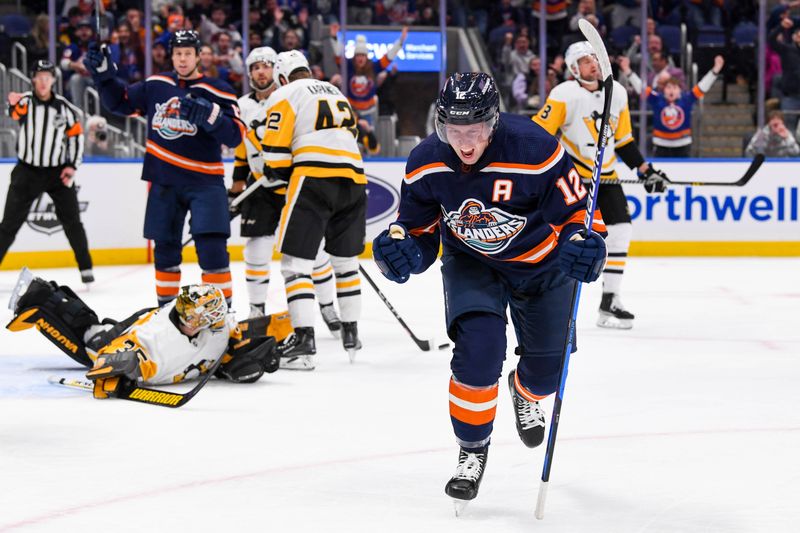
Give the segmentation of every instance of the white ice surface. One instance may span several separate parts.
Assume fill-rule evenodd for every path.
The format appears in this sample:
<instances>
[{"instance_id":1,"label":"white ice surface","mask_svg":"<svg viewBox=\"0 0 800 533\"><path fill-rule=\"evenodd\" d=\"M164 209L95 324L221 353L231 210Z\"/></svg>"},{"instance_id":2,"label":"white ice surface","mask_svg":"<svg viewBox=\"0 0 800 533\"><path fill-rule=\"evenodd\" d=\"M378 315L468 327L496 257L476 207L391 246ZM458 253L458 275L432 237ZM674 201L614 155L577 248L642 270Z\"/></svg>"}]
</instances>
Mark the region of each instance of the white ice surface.
<instances>
[{"instance_id":1,"label":"white ice surface","mask_svg":"<svg viewBox=\"0 0 800 533\"><path fill-rule=\"evenodd\" d=\"M797 532L800 522L800 259L643 259L630 260L623 301L638 316L632 331L606 331L594 326L601 285L586 286L579 314L579 350L572 358L544 521L533 516L544 450L526 450L517 438L504 379L488 464L480 495L458 520L442 488L456 466L457 453L448 414L449 351L420 352L363 281L364 311L360 329L365 346L352 366L338 343L318 327L317 370L308 374L279 371L250 386L212 381L189 405L175 410L116 400L96 401L86 393L48 385L47 375L80 376L82 371L37 332L0 332L0 531L161 531L532 532ZM92 292L79 294L103 316L120 317L154 302L152 266L98 267ZM440 276L436 268L402 286L390 284L366 261L366 267L404 318L421 337L444 337ZM40 276L80 288L77 270L38 270ZM241 264L236 264L235 308L244 314L246 303ZM5 301L17 275L1 272L0 297ZM275 311L283 306L282 286L276 282L270 291ZM184 280L199 279L196 266L185 267ZM510 353L503 377L517 360Z\"/></svg>"}]
</instances>

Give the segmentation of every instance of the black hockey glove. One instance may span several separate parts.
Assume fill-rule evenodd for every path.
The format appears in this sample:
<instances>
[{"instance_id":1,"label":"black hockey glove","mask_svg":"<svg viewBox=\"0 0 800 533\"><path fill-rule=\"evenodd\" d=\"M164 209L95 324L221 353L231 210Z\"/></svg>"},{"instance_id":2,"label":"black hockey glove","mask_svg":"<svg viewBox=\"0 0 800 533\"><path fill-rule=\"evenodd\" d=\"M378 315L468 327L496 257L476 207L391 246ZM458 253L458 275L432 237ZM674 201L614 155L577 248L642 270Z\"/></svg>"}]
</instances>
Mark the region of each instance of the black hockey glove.
<instances>
[{"instance_id":1,"label":"black hockey glove","mask_svg":"<svg viewBox=\"0 0 800 533\"><path fill-rule=\"evenodd\" d=\"M413 272L420 267L422 260L421 251L414 238L410 236L401 224L392 224L389 230L383 230L373 241L373 257L382 274L389 280L399 283L405 283ZM403 238L396 238L389 234L392 227L402 228L404 234Z\"/></svg>"},{"instance_id":2,"label":"black hockey glove","mask_svg":"<svg viewBox=\"0 0 800 533\"><path fill-rule=\"evenodd\" d=\"M647 193L662 193L666 191L669 180L667 176L663 171L655 169L649 162L647 168L644 173L640 174L640 179L644 179L644 187Z\"/></svg>"},{"instance_id":3,"label":"black hockey glove","mask_svg":"<svg viewBox=\"0 0 800 533\"><path fill-rule=\"evenodd\" d=\"M233 202L242 192L235 193L230 190L227 191L229 214L231 219L232 219L239 215L241 211L241 206L243 202L233 206Z\"/></svg>"},{"instance_id":4,"label":"black hockey glove","mask_svg":"<svg viewBox=\"0 0 800 533\"><path fill-rule=\"evenodd\" d=\"M222 116L222 112L220 106L204 98L189 94L180 98L180 115L182 119L187 120L209 132L214 130L219 126Z\"/></svg>"},{"instance_id":5,"label":"black hockey glove","mask_svg":"<svg viewBox=\"0 0 800 533\"><path fill-rule=\"evenodd\" d=\"M99 84L114 78L117 73L117 66L111 59L110 51L107 45L100 46L94 41L89 44L88 50L83 59L84 64L94 80Z\"/></svg>"},{"instance_id":6,"label":"black hockey glove","mask_svg":"<svg viewBox=\"0 0 800 533\"><path fill-rule=\"evenodd\" d=\"M585 283L593 282L598 279L605 265L607 256L607 249L604 239L598 233L591 232L588 237L577 231L570 235L568 239L559 244L559 266L566 275Z\"/></svg>"}]
</instances>

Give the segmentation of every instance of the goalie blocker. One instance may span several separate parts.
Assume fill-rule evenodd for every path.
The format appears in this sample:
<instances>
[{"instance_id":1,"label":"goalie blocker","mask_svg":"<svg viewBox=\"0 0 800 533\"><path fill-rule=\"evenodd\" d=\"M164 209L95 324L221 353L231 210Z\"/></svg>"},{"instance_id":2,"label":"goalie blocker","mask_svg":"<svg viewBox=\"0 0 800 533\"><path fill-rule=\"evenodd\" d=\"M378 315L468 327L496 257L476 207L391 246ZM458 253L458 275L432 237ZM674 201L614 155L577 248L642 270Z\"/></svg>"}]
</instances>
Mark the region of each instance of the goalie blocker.
<instances>
[{"instance_id":1,"label":"goalie blocker","mask_svg":"<svg viewBox=\"0 0 800 533\"><path fill-rule=\"evenodd\" d=\"M275 351L276 337L280 340L291 332L288 316L265 317L236 324L228 322L224 298L220 297L223 320L190 330L174 303L159 309L144 309L119 322L108 318L100 321L96 313L68 287L36 278L31 279L27 288L23 284L24 271L18 284L20 296L14 295L10 306L15 316L6 328L12 331L21 331L34 327L62 351L81 365L92 368L86 376L95 381L95 397L124 396L124 391L139 383L171 383L193 378L216 366L215 377L241 383L251 383L258 380L263 374L276 371L278 367L278 357ZM204 303L215 296L213 286L196 285L182 288L188 293L193 290L205 297ZM175 352L155 354L150 352L149 346L175 346ZM185 336L192 338L192 344L180 341ZM221 358L220 365L213 365L214 361Z\"/></svg>"}]
</instances>

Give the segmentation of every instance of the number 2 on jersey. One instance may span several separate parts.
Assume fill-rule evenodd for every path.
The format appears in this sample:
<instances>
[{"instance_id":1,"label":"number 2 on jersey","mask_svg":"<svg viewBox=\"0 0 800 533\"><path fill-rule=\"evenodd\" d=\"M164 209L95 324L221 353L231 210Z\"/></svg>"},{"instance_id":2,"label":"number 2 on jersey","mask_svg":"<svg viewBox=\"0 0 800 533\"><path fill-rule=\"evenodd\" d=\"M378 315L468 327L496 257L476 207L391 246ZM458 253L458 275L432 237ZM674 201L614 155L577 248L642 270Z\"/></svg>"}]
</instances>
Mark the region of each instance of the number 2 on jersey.
<instances>
[{"instance_id":1,"label":"number 2 on jersey","mask_svg":"<svg viewBox=\"0 0 800 533\"><path fill-rule=\"evenodd\" d=\"M568 206L572 205L582 199L587 195L587 189L585 188L577 171L573 168L568 172L569 184L565 178L566 177L561 177L556 181L556 185L563 194L565 203Z\"/></svg>"}]
</instances>

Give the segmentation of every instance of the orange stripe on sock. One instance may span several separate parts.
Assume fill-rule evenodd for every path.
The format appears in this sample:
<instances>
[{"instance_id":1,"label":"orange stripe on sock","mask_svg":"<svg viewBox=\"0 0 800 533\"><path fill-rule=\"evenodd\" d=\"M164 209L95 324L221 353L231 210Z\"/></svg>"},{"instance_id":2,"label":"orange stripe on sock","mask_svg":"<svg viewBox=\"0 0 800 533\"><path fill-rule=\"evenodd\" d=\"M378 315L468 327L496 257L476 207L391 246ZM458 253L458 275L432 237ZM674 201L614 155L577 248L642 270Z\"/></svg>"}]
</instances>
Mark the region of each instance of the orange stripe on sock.
<instances>
[{"instance_id":1,"label":"orange stripe on sock","mask_svg":"<svg viewBox=\"0 0 800 533\"><path fill-rule=\"evenodd\" d=\"M323 277L329 274L332 270L332 266L328 266L328 267L322 270L317 272L313 272L312 275L313 278L318 278Z\"/></svg>"},{"instance_id":2,"label":"orange stripe on sock","mask_svg":"<svg viewBox=\"0 0 800 533\"><path fill-rule=\"evenodd\" d=\"M449 392L458 398L467 401L475 403L482 403L496 399L498 395L498 386L496 383L493 387L483 388L470 387L457 382L451 377L450 383Z\"/></svg>"},{"instance_id":3,"label":"orange stripe on sock","mask_svg":"<svg viewBox=\"0 0 800 533\"><path fill-rule=\"evenodd\" d=\"M248 276L260 276L258 277L268 276L270 273L270 271L266 271L254 270L246 269L244 273Z\"/></svg>"},{"instance_id":4,"label":"orange stripe on sock","mask_svg":"<svg viewBox=\"0 0 800 533\"><path fill-rule=\"evenodd\" d=\"M532 393L523 386L519 380L519 376L518 372L515 372L515 386L518 392L521 396L529 401L539 401L545 399L548 395L539 396Z\"/></svg>"},{"instance_id":5,"label":"orange stripe on sock","mask_svg":"<svg viewBox=\"0 0 800 533\"><path fill-rule=\"evenodd\" d=\"M181 271L176 272L155 270L155 276L156 280L163 281L180 281L181 277Z\"/></svg>"},{"instance_id":6,"label":"orange stripe on sock","mask_svg":"<svg viewBox=\"0 0 800 533\"><path fill-rule=\"evenodd\" d=\"M473 425L481 425L489 423L494 420L496 411L496 406L484 411L476 412L461 407L450 401L450 415L454 418L462 422Z\"/></svg>"},{"instance_id":7,"label":"orange stripe on sock","mask_svg":"<svg viewBox=\"0 0 800 533\"><path fill-rule=\"evenodd\" d=\"M206 283L214 284L218 284L227 283L231 281L232 277L230 272L223 272L221 273L203 273L201 276L202 281Z\"/></svg>"},{"instance_id":8,"label":"orange stripe on sock","mask_svg":"<svg viewBox=\"0 0 800 533\"><path fill-rule=\"evenodd\" d=\"M165 286L167 287L156 285L156 291L158 296L177 296L179 292L179 287L173 287Z\"/></svg>"}]
</instances>

